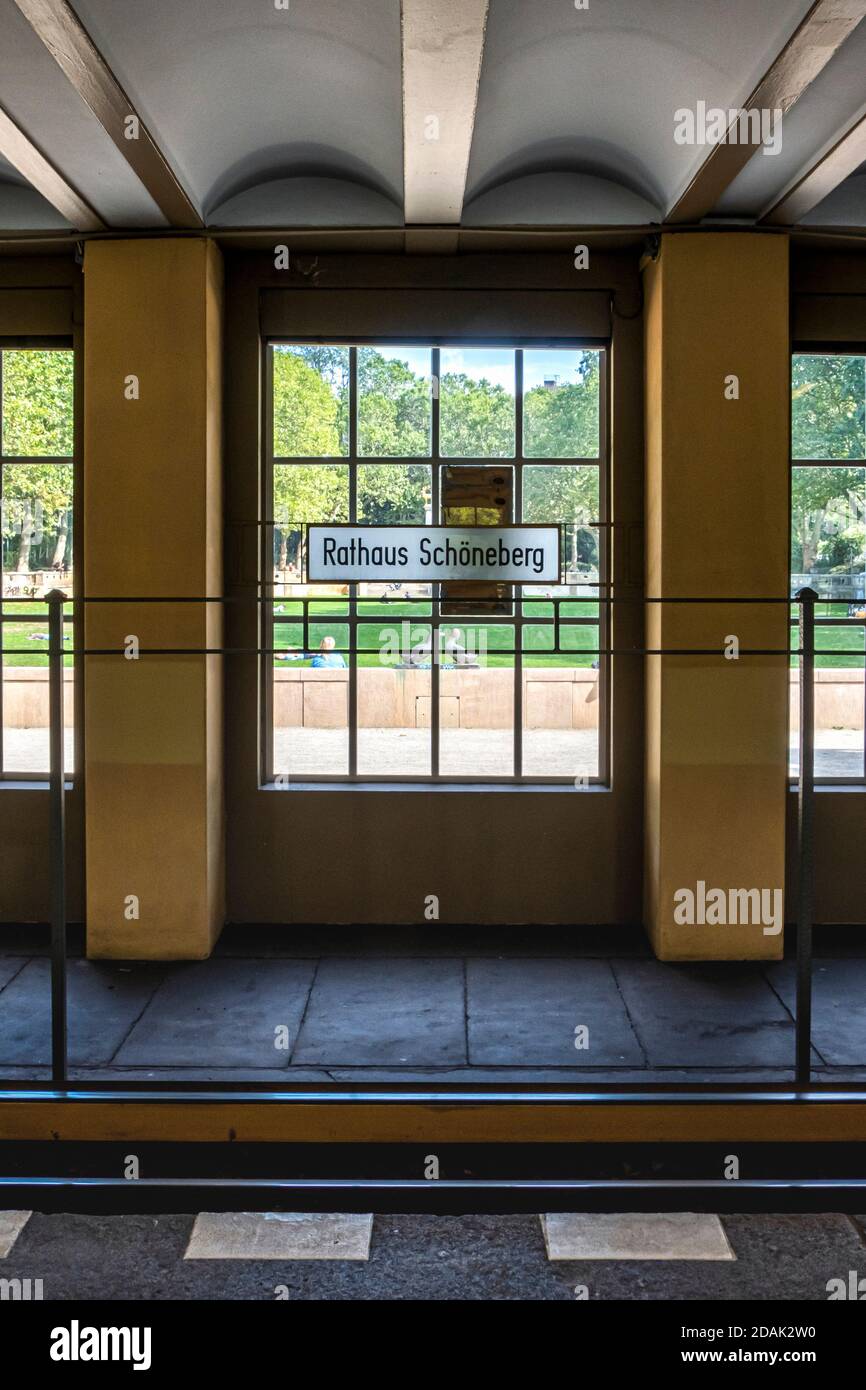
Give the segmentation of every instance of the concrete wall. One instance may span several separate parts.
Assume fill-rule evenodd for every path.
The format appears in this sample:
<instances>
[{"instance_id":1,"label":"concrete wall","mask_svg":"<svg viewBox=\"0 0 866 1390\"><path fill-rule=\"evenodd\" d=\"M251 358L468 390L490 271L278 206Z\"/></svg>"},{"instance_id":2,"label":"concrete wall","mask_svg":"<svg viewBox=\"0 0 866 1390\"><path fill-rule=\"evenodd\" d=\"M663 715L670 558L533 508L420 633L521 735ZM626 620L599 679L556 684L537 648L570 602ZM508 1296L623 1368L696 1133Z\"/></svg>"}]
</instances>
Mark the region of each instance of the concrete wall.
<instances>
[{"instance_id":1,"label":"concrete wall","mask_svg":"<svg viewBox=\"0 0 866 1390\"><path fill-rule=\"evenodd\" d=\"M580 729L599 727L598 671L587 668L532 668L523 670L524 727L534 729ZM349 671L304 668L296 670L275 670L273 716L275 727L345 727L348 719ZM514 672L504 667L476 671L440 670L441 717L446 726L468 729L503 729L513 727ZM379 728L429 727L430 720L430 671L368 667L358 673L358 719L360 727Z\"/></svg>"}]
</instances>

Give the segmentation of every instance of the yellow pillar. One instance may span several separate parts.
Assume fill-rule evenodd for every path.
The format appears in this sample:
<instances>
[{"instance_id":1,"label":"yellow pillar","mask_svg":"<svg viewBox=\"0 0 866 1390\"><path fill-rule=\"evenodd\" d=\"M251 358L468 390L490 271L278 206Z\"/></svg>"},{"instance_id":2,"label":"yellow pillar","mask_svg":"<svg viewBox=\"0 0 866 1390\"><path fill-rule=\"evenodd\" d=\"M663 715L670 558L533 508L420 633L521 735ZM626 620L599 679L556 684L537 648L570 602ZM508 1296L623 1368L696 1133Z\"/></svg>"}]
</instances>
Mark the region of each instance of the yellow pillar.
<instances>
[{"instance_id":1,"label":"yellow pillar","mask_svg":"<svg viewBox=\"0 0 866 1390\"><path fill-rule=\"evenodd\" d=\"M84 592L89 598L212 597L222 594L221 363L221 256L208 240L168 239L87 243L85 258ZM87 939L89 956L114 958L203 958L211 951L223 921L222 658L193 653L221 645L222 613L217 604L130 602L86 605L86 648L141 649L137 660L121 655L87 656L85 665ZM190 655L147 655L152 648L181 648Z\"/></svg>"},{"instance_id":2,"label":"yellow pillar","mask_svg":"<svg viewBox=\"0 0 866 1390\"><path fill-rule=\"evenodd\" d=\"M659 258L645 266L646 322L646 475L647 593L649 597L782 597L788 592L789 518L789 425L788 238L747 232L663 235ZM786 606L649 604L646 628L649 649L712 648L710 656L651 656L647 658L647 716L645 916L653 948L665 960L779 958L783 935L775 930L776 891L784 887L788 666L785 656L724 656L741 648L783 649L788 639ZM743 893L766 891L765 912Z\"/></svg>"}]
</instances>

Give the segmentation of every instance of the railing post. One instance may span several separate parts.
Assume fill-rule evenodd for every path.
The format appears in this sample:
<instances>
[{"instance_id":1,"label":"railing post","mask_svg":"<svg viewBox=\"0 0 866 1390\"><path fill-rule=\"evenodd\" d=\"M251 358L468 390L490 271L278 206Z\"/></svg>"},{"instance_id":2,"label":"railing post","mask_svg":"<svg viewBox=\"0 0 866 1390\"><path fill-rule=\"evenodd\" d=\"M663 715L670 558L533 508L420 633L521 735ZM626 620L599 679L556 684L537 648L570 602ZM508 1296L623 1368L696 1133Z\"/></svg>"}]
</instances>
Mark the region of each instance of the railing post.
<instances>
[{"instance_id":1,"label":"railing post","mask_svg":"<svg viewBox=\"0 0 866 1390\"><path fill-rule=\"evenodd\" d=\"M65 1083L67 1076L66 942L65 789L64 747L64 606L67 597L61 590L53 590L47 596L49 619L49 660L50 832L51 918L51 1004L52 1080Z\"/></svg>"},{"instance_id":2,"label":"railing post","mask_svg":"<svg viewBox=\"0 0 866 1390\"><path fill-rule=\"evenodd\" d=\"M798 1084L808 1085L811 1078L812 954L814 849L813 842L814 758L814 686L815 650L814 606L819 594L809 587L797 591L796 599L799 605L799 735L797 965L796 1019L796 1079Z\"/></svg>"}]
</instances>

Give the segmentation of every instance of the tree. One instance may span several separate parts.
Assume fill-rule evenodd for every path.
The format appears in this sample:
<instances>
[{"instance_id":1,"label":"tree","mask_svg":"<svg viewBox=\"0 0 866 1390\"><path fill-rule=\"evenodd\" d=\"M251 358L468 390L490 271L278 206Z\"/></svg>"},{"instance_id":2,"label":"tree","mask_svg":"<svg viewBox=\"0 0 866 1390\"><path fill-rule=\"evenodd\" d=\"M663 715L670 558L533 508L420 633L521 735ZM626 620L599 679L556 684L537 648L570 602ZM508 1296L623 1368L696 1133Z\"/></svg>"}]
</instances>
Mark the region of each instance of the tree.
<instances>
[{"instance_id":1,"label":"tree","mask_svg":"<svg viewBox=\"0 0 866 1390\"><path fill-rule=\"evenodd\" d=\"M794 356L792 367L792 451L794 459L863 459L866 454L866 358L836 355L799 354Z\"/></svg>"},{"instance_id":2,"label":"tree","mask_svg":"<svg viewBox=\"0 0 866 1390\"><path fill-rule=\"evenodd\" d=\"M864 563L864 530L866 526L866 472L863 468L831 466L811 466L794 468L792 487L792 563L794 569L806 573L836 564L848 566L857 561Z\"/></svg>"},{"instance_id":3,"label":"tree","mask_svg":"<svg viewBox=\"0 0 866 1390\"><path fill-rule=\"evenodd\" d=\"M597 468L591 465L531 465L523 470L523 512L526 523L553 524L558 522L564 527L563 544L565 550L563 560L567 568L577 569L579 565L598 568L598 533L590 528L590 523L598 520L599 501Z\"/></svg>"},{"instance_id":4,"label":"tree","mask_svg":"<svg viewBox=\"0 0 866 1390\"><path fill-rule=\"evenodd\" d=\"M442 376L440 394L440 441L442 457L461 458L506 458L514 455L515 410L513 396L502 387L485 379L476 380L462 373L447 373Z\"/></svg>"},{"instance_id":5,"label":"tree","mask_svg":"<svg viewBox=\"0 0 866 1390\"><path fill-rule=\"evenodd\" d=\"M16 350L3 352L3 450L5 457L36 458L47 456L70 458L73 451L73 355L71 351ZM20 574L32 569L32 549L49 541L43 564L61 566L65 563L73 497L73 471L70 463L45 462L7 463L3 471L3 508L2 525L4 548L12 549L10 567Z\"/></svg>"},{"instance_id":6,"label":"tree","mask_svg":"<svg viewBox=\"0 0 866 1390\"><path fill-rule=\"evenodd\" d=\"M577 381L563 385L534 387L526 393L524 404L524 453L525 457L552 458L597 458L599 449L599 358L596 352L582 352L578 358Z\"/></svg>"}]
</instances>

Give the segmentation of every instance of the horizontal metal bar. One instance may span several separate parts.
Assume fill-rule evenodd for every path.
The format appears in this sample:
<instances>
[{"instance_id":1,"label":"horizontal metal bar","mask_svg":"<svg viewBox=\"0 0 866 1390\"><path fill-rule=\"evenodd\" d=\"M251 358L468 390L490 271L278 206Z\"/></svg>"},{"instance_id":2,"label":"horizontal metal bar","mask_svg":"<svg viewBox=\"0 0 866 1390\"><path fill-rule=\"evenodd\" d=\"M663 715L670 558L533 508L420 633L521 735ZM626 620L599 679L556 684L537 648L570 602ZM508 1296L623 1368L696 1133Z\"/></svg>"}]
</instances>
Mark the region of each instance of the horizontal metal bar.
<instances>
[{"instance_id":1,"label":"horizontal metal bar","mask_svg":"<svg viewBox=\"0 0 866 1390\"><path fill-rule=\"evenodd\" d=\"M287 594L247 595L236 594L221 596L169 596L139 595L117 596L70 595L66 602L73 604L163 604L211 603L226 604L250 602L271 603L280 601L307 604L338 602L347 604L382 603L383 596L342 594L294 595ZM558 605L580 602L643 604L697 604L709 606L732 605L753 605L762 606L780 604L796 608L798 602L794 597L690 596L644 596L631 593L620 595L553 595L526 593L534 585L514 583L512 587L523 590L513 600ZM817 600L816 606L823 604L860 603L864 600L842 597ZM48 600L3 596L2 604L40 603ZM396 597L388 601L395 605L399 603L434 601L429 594L406 599ZM589 588L615 587L601 582L580 581L580 587ZM259 581L259 587L271 588L284 581ZM866 620L854 618L838 621L858 623ZM820 621L834 621L829 615Z\"/></svg>"},{"instance_id":2,"label":"horizontal metal bar","mask_svg":"<svg viewBox=\"0 0 866 1390\"><path fill-rule=\"evenodd\" d=\"M549 649L533 652L523 648L523 656L564 655L568 656L591 655L618 656L724 656L724 646L709 648L640 648L636 647L616 648L612 647ZM295 648L247 647L194 648L149 648L139 647L139 656L152 655L177 655L181 656L204 655L222 656L233 655L269 655L300 650ZM126 648L64 648L64 656L126 656ZM800 648L741 648L739 652L740 656L769 656L788 657L800 655ZM864 656L864 652L848 649L828 649L822 654ZM351 654L352 648L335 646L332 651L338 654ZM514 654L513 650L497 648L498 654L505 656Z\"/></svg>"}]
</instances>

